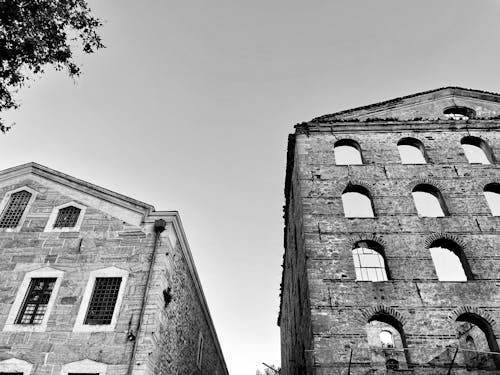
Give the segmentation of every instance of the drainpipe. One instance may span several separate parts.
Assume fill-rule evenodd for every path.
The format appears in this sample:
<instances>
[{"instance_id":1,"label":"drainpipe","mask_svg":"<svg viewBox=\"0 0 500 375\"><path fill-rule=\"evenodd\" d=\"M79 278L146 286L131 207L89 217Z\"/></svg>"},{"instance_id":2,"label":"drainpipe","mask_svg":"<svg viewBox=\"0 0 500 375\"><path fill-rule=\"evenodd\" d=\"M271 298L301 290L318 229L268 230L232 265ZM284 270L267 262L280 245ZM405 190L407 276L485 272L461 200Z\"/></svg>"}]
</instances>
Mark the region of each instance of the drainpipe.
<instances>
[{"instance_id":1,"label":"drainpipe","mask_svg":"<svg viewBox=\"0 0 500 375\"><path fill-rule=\"evenodd\" d=\"M143 304L142 304L136 331L136 337L134 337L133 333L129 331L128 336L129 340L134 341L133 346L131 358L129 365L127 374L132 375L132 371L135 363L136 354L137 350L137 343L139 342L141 325L144 315L145 307L149 301L149 295L150 285L152 274L152 270L155 263L156 253L161 233L165 230L166 225L166 221L162 219L157 219L154 223L154 227L155 235L152 254L151 258L151 262L148 270L148 274L144 293L143 298Z\"/></svg>"}]
</instances>

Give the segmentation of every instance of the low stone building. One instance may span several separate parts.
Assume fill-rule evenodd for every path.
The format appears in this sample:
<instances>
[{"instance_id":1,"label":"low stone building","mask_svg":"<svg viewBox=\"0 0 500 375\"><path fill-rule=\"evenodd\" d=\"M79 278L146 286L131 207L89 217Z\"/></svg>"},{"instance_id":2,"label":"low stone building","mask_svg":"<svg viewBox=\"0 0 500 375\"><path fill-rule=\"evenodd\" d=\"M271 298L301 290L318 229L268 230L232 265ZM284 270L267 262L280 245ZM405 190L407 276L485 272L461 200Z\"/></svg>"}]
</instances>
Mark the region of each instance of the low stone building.
<instances>
[{"instance_id":1,"label":"low stone building","mask_svg":"<svg viewBox=\"0 0 500 375\"><path fill-rule=\"evenodd\" d=\"M499 338L500 332L500 173L500 95L476 90L448 87L319 117L295 126L295 132L289 138L285 193L285 244L279 324L281 331L282 375L378 374L402 372L410 374L500 374Z\"/></svg>"},{"instance_id":2,"label":"low stone building","mask_svg":"<svg viewBox=\"0 0 500 375\"><path fill-rule=\"evenodd\" d=\"M47 375L141 375L158 374L181 375L199 374L208 375L228 375L225 363L178 213L174 211L156 211L152 206L77 179L34 163L0 171L0 374Z\"/></svg>"}]
</instances>

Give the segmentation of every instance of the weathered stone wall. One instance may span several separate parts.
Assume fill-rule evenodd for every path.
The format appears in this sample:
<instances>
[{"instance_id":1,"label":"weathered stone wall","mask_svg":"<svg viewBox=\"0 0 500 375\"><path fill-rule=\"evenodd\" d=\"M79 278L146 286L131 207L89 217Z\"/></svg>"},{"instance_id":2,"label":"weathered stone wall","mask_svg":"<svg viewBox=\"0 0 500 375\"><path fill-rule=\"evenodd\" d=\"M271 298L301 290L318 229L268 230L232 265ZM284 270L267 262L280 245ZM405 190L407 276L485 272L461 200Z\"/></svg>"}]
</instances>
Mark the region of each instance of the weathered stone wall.
<instances>
[{"instance_id":1,"label":"weathered stone wall","mask_svg":"<svg viewBox=\"0 0 500 375\"><path fill-rule=\"evenodd\" d=\"M500 320L500 282L498 261L500 257L500 217L492 217L482 190L487 183L500 182L499 165L470 165L466 159L460 144L462 138L469 135L481 137L491 148L495 156L500 159L500 134L494 121L456 122L398 122L312 124L309 128L299 127L296 137L293 181L295 201L290 201L289 234L294 223L302 224L311 313L316 374L338 374L346 372L351 347L353 351L351 374L363 374L371 368L371 356L367 342L366 325L370 317L378 313L390 314L400 321L409 349L409 359L415 363L427 363L444 352L447 345L458 346L458 339L455 318L467 309L488 321L495 335L500 336L499 328L495 322ZM444 235L461 245L474 279L466 282L443 282L438 280L428 248L431 241ZM356 281L351 251L356 241L374 239L383 246L391 281L371 282ZM436 218L418 217L411 194L413 186L421 182L430 183L440 189L451 216ZM340 195L349 183L360 184L368 188L373 199L375 218L345 218ZM423 142L428 158L427 165L402 165L396 143L403 137L415 137ZM359 142L365 165L353 166L335 166L334 143L340 139L351 139ZM291 309L287 308L287 298L297 305L299 296L286 281L297 277L287 261L294 249L287 240L281 322L290 321ZM437 370L414 368L415 373L442 373ZM287 369L292 358L284 356L282 366ZM287 344L290 334L282 331L282 343ZM285 375L296 373L286 370Z\"/></svg>"},{"instance_id":2,"label":"weathered stone wall","mask_svg":"<svg viewBox=\"0 0 500 375\"><path fill-rule=\"evenodd\" d=\"M126 334L131 331L138 339L133 375L172 374L192 374L223 375L227 373L218 353L191 279L179 242L174 247L164 231L156 254L148 303L145 308L141 333L137 332L138 322L143 302L148 272L151 262L155 234L152 222L139 226L130 225L92 207L87 207L80 232L43 232L52 208L74 200L56 189L48 187L37 179L25 178L8 185L4 183L0 189L0 201L7 192L26 185L38 193L19 232L11 232L0 228L0 361L12 358L24 360L34 365L32 375L59 375L64 364L87 359L107 364L107 375L124 375L128 373L134 343ZM4 327L12 304L26 272L48 266L65 272L45 332L5 332ZM115 330L110 332L95 332L91 333L73 332L76 318L91 271L106 268L112 266L128 271L128 279ZM204 352L201 372L196 370L196 355L200 330L204 336ZM171 286L173 301L166 307L162 291Z\"/></svg>"}]
</instances>

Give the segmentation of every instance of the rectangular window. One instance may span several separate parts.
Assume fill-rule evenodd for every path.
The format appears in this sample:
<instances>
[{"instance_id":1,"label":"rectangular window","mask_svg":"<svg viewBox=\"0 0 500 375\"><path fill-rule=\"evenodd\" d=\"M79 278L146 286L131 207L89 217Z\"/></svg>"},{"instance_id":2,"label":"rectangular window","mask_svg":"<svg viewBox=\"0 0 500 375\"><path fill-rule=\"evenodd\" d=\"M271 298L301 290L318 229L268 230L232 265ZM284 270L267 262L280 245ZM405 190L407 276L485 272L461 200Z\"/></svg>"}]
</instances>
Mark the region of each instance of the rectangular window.
<instances>
[{"instance_id":1,"label":"rectangular window","mask_svg":"<svg viewBox=\"0 0 500 375\"><path fill-rule=\"evenodd\" d=\"M41 324L46 311L49 300L57 278L33 278L30 283L29 289L21 308L20 312L16 320L16 324Z\"/></svg>"},{"instance_id":2,"label":"rectangular window","mask_svg":"<svg viewBox=\"0 0 500 375\"><path fill-rule=\"evenodd\" d=\"M84 324L93 325L103 325L110 324L112 319L122 279L121 277L104 277L102 278L97 278L96 277L91 299L85 319Z\"/></svg>"},{"instance_id":3,"label":"rectangular window","mask_svg":"<svg viewBox=\"0 0 500 375\"><path fill-rule=\"evenodd\" d=\"M54 228L70 228L74 227L77 223L79 215L80 215L81 209L73 206L69 206L59 210L56 220L54 224Z\"/></svg>"},{"instance_id":4,"label":"rectangular window","mask_svg":"<svg viewBox=\"0 0 500 375\"><path fill-rule=\"evenodd\" d=\"M27 191L23 190L11 195L8 203L3 212L0 221L0 228L16 228L19 223L28 204L32 194Z\"/></svg>"}]
</instances>

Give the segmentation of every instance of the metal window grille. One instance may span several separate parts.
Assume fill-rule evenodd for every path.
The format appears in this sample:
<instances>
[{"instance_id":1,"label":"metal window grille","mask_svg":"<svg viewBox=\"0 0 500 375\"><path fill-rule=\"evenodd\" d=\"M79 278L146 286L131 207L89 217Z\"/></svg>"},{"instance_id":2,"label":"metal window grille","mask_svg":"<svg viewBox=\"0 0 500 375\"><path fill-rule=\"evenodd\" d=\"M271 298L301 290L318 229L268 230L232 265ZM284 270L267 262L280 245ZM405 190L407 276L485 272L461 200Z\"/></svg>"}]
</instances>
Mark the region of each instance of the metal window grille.
<instances>
[{"instance_id":1,"label":"metal window grille","mask_svg":"<svg viewBox=\"0 0 500 375\"><path fill-rule=\"evenodd\" d=\"M56 280L55 278L33 278L30 283L29 289L24 301L16 322L18 324L41 324L46 311L49 300Z\"/></svg>"},{"instance_id":2,"label":"metal window grille","mask_svg":"<svg viewBox=\"0 0 500 375\"><path fill-rule=\"evenodd\" d=\"M12 194L8 203L2 214L2 218L0 220L0 228L15 228L17 227L26 208L30 199L32 194L27 191L23 190Z\"/></svg>"},{"instance_id":3,"label":"metal window grille","mask_svg":"<svg viewBox=\"0 0 500 375\"><path fill-rule=\"evenodd\" d=\"M85 319L84 324L97 325L110 324L111 322L122 279L121 277L111 277L107 278L96 278L91 299Z\"/></svg>"},{"instance_id":4,"label":"metal window grille","mask_svg":"<svg viewBox=\"0 0 500 375\"><path fill-rule=\"evenodd\" d=\"M387 281L387 276L384 259L381 254L374 250L367 248L355 248L352 253L355 267L356 277L357 280L366 281Z\"/></svg>"},{"instance_id":5,"label":"metal window grille","mask_svg":"<svg viewBox=\"0 0 500 375\"><path fill-rule=\"evenodd\" d=\"M81 211L82 210L78 208L73 206L69 206L59 210L54 226L54 228L70 228L75 226Z\"/></svg>"}]
</instances>

